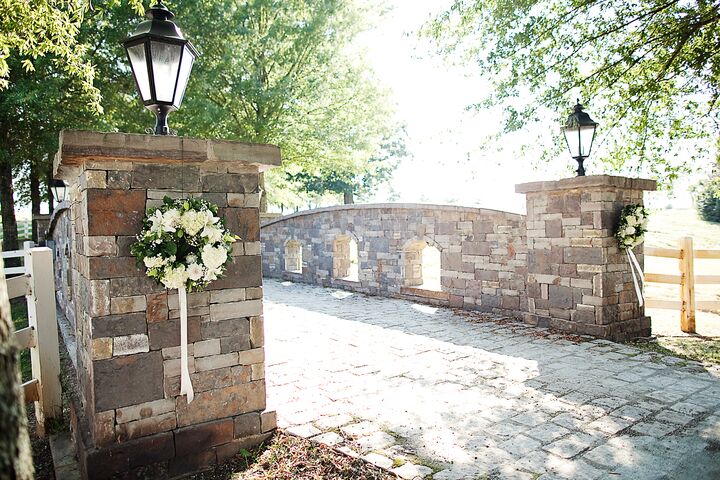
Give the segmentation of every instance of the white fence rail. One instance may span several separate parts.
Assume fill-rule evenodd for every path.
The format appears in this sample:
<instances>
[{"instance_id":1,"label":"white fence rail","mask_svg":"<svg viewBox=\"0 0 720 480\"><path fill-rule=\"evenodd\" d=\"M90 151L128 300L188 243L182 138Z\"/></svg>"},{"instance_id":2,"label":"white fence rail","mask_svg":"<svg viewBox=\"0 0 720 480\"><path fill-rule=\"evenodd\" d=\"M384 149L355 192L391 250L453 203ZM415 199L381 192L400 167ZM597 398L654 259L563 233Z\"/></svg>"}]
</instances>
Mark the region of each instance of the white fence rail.
<instances>
[{"instance_id":1,"label":"white fence rail","mask_svg":"<svg viewBox=\"0 0 720 480\"><path fill-rule=\"evenodd\" d=\"M17 221L17 225L18 237L20 240L32 238L32 222L25 220ZM0 241L3 237L2 225L0 223Z\"/></svg>"},{"instance_id":2,"label":"white fence rail","mask_svg":"<svg viewBox=\"0 0 720 480\"><path fill-rule=\"evenodd\" d=\"M37 422L37 435L44 436L46 419L59 417L62 413L58 333L54 292L53 252L47 247L32 248L32 242L26 242L23 250L2 252L3 258L23 258L25 266L5 268L5 276L13 274L18 276L6 279L5 284L10 299L24 296L27 302L28 326L15 332L15 340L21 349L30 349L30 353L33 378L23 384L26 403L34 402Z\"/></svg>"}]
</instances>

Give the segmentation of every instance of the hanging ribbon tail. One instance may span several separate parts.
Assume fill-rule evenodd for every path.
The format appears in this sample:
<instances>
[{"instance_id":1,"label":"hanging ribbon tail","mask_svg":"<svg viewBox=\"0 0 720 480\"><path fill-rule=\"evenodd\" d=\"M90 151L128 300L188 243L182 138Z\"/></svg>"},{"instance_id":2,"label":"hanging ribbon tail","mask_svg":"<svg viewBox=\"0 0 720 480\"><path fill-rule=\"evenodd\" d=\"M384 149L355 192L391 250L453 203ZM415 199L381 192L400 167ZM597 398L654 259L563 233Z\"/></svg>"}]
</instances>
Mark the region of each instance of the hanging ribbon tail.
<instances>
[{"instance_id":1,"label":"hanging ribbon tail","mask_svg":"<svg viewBox=\"0 0 720 480\"><path fill-rule=\"evenodd\" d=\"M187 296L185 286L178 289L180 313L180 324L181 374L180 395L187 395L187 404L191 403L194 398L194 393L189 373L188 362L187 320Z\"/></svg>"},{"instance_id":2,"label":"hanging ribbon tail","mask_svg":"<svg viewBox=\"0 0 720 480\"><path fill-rule=\"evenodd\" d=\"M634 286L638 297L639 306L642 307L644 303L644 299L641 287L638 281L638 275L641 281L644 285L644 278L642 270L636 257L630 248L627 248L626 251L630 265L633 279Z\"/></svg>"}]
</instances>

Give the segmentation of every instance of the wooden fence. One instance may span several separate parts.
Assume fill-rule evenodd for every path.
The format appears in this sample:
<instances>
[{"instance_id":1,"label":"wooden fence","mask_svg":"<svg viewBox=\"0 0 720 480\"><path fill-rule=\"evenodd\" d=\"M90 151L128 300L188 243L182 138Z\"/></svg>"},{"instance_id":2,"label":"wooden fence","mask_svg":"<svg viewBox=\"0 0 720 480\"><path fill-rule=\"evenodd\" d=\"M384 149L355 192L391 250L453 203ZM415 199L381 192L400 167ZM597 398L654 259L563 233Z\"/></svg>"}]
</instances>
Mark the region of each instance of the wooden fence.
<instances>
[{"instance_id":1,"label":"wooden fence","mask_svg":"<svg viewBox=\"0 0 720 480\"><path fill-rule=\"evenodd\" d=\"M695 284L702 284L720 285L720 275L695 275L694 270L695 259L713 259L720 260L720 250L694 250L692 237L685 237L680 240L679 249L645 247L644 252L646 256L679 259L679 274L645 273L645 281L654 283L673 284L680 286L680 300L655 299L649 298L646 302L646 307L681 310L681 331L688 333L695 333L696 329L695 320L696 309L720 310L720 301L695 301Z\"/></svg>"},{"instance_id":2,"label":"wooden fence","mask_svg":"<svg viewBox=\"0 0 720 480\"><path fill-rule=\"evenodd\" d=\"M37 422L37 434L44 437L46 420L60 417L62 412L58 334L54 290L53 252L47 247L32 248L32 242L26 242L24 250L2 252L3 259L12 258L22 258L25 266L5 268L5 276L16 275L5 280L9 299L25 296L27 302L28 326L15 332L15 340L21 349L30 349L30 353L33 378L23 384L24 396L26 403L34 402Z\"/></svg>"},{"instance_id":3,"label":"wooden fence","mask_svg":"<svg viewBox=\"0 0 720 480\"><path fill-rule=\"evenodd\" d=\"M27 239L32 239L32 222L27 220L18 220L17 223L18 239L22 240ZM2 226L0 223L0 240L3 240L3 235Z\"/></svg>"}]
</instances>

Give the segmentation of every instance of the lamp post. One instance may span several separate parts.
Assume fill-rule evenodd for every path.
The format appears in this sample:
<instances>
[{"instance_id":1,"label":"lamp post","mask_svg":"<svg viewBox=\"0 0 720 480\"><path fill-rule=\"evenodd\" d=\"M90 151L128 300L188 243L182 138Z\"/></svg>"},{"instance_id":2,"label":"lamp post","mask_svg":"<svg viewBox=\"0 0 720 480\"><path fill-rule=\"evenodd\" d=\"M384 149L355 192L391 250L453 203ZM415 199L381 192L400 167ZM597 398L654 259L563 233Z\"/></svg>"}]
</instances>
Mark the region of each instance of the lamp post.
<instances>
[{"instance_id":1,"label":"lamp post","mask_svg":"<svg viewBox=\"0 0 720 480\"><path fill-rule=\"evenodd\" d=\"M133 34L122 43L126 51L143 105L156 115L156 123L154 131L155 135L169 135L170 131L167 122L167 115L180 107L193 64L199 54L189 41L185 39L178 27L171 21L174 15L162 2L158 1L146 11L147 20L140 23Z\"/></svg>"},{"instance_id":2,"label":"lamp post","mask_svg":"<svg viewBox=\"0 0 720 480\"><path fill-rule=\"evenodd\" d=\"M51 183L51 190L54 198L58 203L62 203L66 197L67 188L63 180L53 179Z\"/></svg>"},{"instance_id":3,"label":"lamp post","mask_svg":"<svg viewBox=\"0 0 720 480\"><path fill-rule=\"evenodd\" d=\"M572 157L578 162L578 168L576 171L578 176L585 176L585 171L583 163L585 159L589 157L592 148L596 130L598 123L592 120L588 114L583 111L583 107L578 100L573 110L573 113L568 116L566 123L561 129L564 135L567 145Z\"/></svg>"}]
</instances>

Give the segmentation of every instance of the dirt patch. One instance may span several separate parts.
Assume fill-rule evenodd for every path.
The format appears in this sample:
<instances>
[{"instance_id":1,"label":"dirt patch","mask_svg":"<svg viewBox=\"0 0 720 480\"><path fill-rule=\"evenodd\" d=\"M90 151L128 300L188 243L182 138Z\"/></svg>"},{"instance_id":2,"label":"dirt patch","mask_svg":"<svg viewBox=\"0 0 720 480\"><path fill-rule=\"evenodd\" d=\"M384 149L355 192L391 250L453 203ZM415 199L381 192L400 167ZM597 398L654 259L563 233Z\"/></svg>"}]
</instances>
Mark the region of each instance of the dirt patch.
<instances>
[{"instance_id":1,"label":"dirt patch","mask_svg":"<svg viewBox=\"0 0 720 480\"><path fill-rule=\"evenodd\" d=\"M331 480L381 480L398 479L395 475L372 465L360 459L343 454L323 445L279 432L265 444L251 451L243 451L228 462L209 471L197 474L188 478L199 480L314 480L318 479Z\"/></svg>"}]
</instances>

